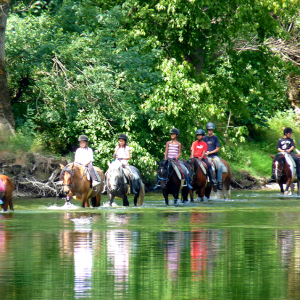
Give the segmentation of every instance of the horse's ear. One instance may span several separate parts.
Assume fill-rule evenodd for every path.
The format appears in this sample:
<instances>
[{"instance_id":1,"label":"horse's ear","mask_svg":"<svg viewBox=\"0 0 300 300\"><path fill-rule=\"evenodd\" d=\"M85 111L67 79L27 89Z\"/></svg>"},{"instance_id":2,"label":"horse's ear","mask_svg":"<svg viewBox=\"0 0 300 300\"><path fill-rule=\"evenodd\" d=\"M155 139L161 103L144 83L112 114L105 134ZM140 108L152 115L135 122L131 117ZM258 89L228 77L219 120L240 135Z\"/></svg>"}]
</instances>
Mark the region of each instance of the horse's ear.
<instances>
[{"instance_id":1,"label":"horse's ear","mask_svg":"<svg viewBox=\"0 0 300 300\"><path fill-rule=\"evenodd\" d=\"M60 164L59 164L61 169L64 169L66 167L64 165Z\"/></svg>"},{"instance_id":2,"label":"horse's ear","mask_svg":"<svg viewBox=\"0 0 300 300\"><path fill-rule=\"evenodd\" d=\"M274 159L276 157L274 155L270 154L271 158Z\"/></svg>"}]
</instances>

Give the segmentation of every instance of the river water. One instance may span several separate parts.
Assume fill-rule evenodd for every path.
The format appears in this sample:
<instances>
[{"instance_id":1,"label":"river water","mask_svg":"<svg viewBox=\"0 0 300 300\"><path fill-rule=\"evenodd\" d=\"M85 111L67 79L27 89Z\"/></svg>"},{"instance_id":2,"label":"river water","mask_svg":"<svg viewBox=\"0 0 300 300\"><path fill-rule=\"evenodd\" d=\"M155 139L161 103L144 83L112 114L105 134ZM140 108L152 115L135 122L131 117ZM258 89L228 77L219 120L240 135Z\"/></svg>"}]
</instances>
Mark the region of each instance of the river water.
<instances>
[{"instance_id":1,"label":"river water","mask_svg":"<svg viewBox=\"0 0 300 300\"><path fill-rule=\"evenodd\" d=\"M146 194L145 202L142 207L123 208L120 200L116 200L117 206L107 207L108 199L104 195L100 208L81 209L79 202L73 201L71 206L66 206L63 199L14 199L15 212L0 213L0 299L186 299L298 299L300 290L300 198L280 196L279 192L234 191L230 201L214 200L166 207L161 194Z\"/></svg>"}]
</instances>

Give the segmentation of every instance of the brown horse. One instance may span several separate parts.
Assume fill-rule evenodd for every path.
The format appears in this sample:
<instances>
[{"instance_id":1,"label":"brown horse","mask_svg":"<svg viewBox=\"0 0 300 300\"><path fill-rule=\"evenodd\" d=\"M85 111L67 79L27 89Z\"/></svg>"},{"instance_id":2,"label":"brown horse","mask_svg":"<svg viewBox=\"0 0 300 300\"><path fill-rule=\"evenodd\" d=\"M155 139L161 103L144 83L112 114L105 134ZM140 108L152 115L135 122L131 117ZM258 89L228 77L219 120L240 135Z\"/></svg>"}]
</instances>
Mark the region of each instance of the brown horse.
<instances>
[{"instance_id":1,"label":"brown horse","mask_svg":"<svg viewBox=\"0 0 300 300\"><path fill-rule=\"evenodd\" d=\"M60 178L63 182L64 190L67 194L66 201L69 202L72 197L76 200L82 201L82 207L89 207L89 199L91 199L92 205L99 208L101 199L101 192L103 191L104 181L104 175L102 170L98 167L94 167L99 175L101 180L101 184L93 188L91 186L91 182L87 178L87 174L84 167L82 165L75 163L71 163L66 166L60 165L62 170L61 173Z\"/></svg>"},{"instance_id":2,"label":"brown horse","mask_svg":"<svg viewBox=\"0 0 300 300\"><path fill-rule=\"evenodd\" d=\"M209 200L211 192L212 189L210 183L207 182L207 167L205 163L203 163L204 166L206 170L206 174L204 172L197 162L198 158L193 158L189 160L186 162L190 165L192 173L192 179L191 184L193 188L194 189L189 191L191 199L191 202L194 202L193 195L194 190L202 202L205 195ZM183 199L183 201L187 201L187 192L186 194L187 189L183 189L182 193Z\"/></svg>"},{"instance_id":3,"label":"brown horse","mask_svg":"<svg viewBox=\"0 0 300 300\"><path fill-rule=\"evenodd\" d=\"M224 191L224 187L227 193L227 198L230 199L231 195L230 189L231 177L232 176L231 169L229 163L225 160L221 158L220 159L221 161L225 166L227 170L227 172L222 173L222 191L221 193L222 199L225 199ZM216 194L216 197L219 198L219 192L215 186L214 189L213 189Z\"/></svg>"},{"instance_id":4,"label":"brown horse","mask_svg":"<svg viewBox=\"0 0 300 300\"><path fill-rule=\"evenodd\" d=\"M10 210L14 210L13 205L12 197L13 189L13 184L11 180L8 176L4 175L0 175L0 179L1 179L5 186L5 191L3 192L1 192L1 196L4 203L1 206L3 210L3 211L7 211L9 205Z\"/></svg>"},{"instance_id":5,"label":"brown horse","mask_svg":"<svg viewBox=\"0 0 300 300\"><path fill-rule=\"evenodd\" d=\"M293 195L294 189L294 185L292 183L296 181L296 177L294 173L294 177L293 175L289 165L286 160L285 155L281 153L279 153L275 156L271 154L270 156L271 156L273 160L272 165L272 172L276 180L280 187L281 193L287 195L288 193L289 187L291 187L291 191ZM298 179L297 182L297 186L298 190L297 194L300 195L300 182ZM286 184L286 188L284 191L283 187L283 184Z\"/></svg>"}]
</instances>

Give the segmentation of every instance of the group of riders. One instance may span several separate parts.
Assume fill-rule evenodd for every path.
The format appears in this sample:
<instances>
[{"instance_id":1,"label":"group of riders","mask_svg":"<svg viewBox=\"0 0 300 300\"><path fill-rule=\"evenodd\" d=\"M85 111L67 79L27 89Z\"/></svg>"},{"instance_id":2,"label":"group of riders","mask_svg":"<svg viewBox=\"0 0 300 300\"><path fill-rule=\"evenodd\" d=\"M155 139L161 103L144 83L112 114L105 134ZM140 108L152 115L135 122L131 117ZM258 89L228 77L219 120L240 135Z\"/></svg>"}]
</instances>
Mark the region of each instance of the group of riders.
<instances>
[{"instance_id":1,"label":"group of riders","mask_svg":"<svg viewBox=\"0 0 300 300\"><path fill-rule=\"evenodd\" d=\"M216 171L216 180L214 177L211 163L208 159L208 157L218 161L218 153L220 146L218 137L214 135L215 125L211 122L209 122L206 127L208 134L206 135L204 129L198 129L196 133L197 137L196 141L192 143L191 150L191 158L197 158L203 161L207 165L209 180L214 186L215 184L220 191L222 188L222 168L218 168ZM130 148L127 144L127 136L121 133L118 137L119 144L114 150L113 158L122 165L124 173L130 180L131 191L133 194L137 194L136 189L138 185L138 177L129 166L128 162L131 157ZM166 160L172 161L177 164L181 171L186 184L189 189L193 189L194 188L190 185L191 177L188 170L183 162L179 159L181 155L181 144L178 140L180 133L177 128L173 128L170 132L171 140L166 143L164 158ZM85 135L81 135L78 140L80 147L76 150L74 162L82 165L88 168L92 181L92 187L95 187L100 184L97 178L93 165L93 153L92 149L88 147L88 137ZM158 181L154 189L158 189Z\"/></svg>"},{"instance_id":2,"label":"group of riders","mask_svg":"<svg viewBox=\"0 0 300 300\"><path fill-rule=\"evenodd\" d=\"M196 130L197 140L191 144L191 158L196 158L206 163L209 180L213 185L216 185L218 190L222 190L222 167L217 168L214 176L212 166L212 159L218 167L220 165L220 161L218 154L220 147L220 143L218 137L214 134L215 126L211 121L206 125L207 135L203 129ZM177 128L173 128L170 132L171 140L166 143L164 159L175 162L182 172L188 189L194 189L191 185L191 177L187 168L184 163L180 159L182 147L180 142L178 140L180 133ZM133 172L128 163L128 162L131 157L130 148L127 144L127 136L121 133L118 137L119 144L114 150L113 158L122 165L125 175L130 179L131 191L134 195L137 193L136 188L138 184L139 177ZM93 165L93 150L88 147L88 139L86 135L82 135L78 138L81 147L77 149L75 155L75 162L88 168L92 181L92 188L100 184L97 178ZM300 178L300 169L299 160L294 151L295 145L291 136L293 132L291 128L289 127L284 129L284 136L278 140L277 149L280 152L288 153L295 161L298 178ZM157 183L154 189L157 189L159 185L159 181L157 178Z\"/></svg>"}]
</instances>

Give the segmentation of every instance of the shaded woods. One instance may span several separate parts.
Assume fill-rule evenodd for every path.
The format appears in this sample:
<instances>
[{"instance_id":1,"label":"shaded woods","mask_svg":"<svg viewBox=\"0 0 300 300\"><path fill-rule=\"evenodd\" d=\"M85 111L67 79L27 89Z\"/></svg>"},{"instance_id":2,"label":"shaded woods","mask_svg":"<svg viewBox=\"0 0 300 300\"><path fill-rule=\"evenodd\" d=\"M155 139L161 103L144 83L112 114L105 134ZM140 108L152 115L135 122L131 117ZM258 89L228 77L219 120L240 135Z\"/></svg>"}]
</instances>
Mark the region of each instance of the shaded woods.
<instances>
[{"instance_id":1,"label":"shaded woods","mask_svg":"<svg viewBox=\"0 0 300 300\"><path fill-rule=\"evenodd\" d=\"M204 128L207 121L213 121L217 126L216 134L221 138L221 154L226 160L248 164L239 144L250 138L262 145L265 136L260 132L276 114L291 107L288 97L288 79L298 74L299 54L298 44L299 22L299 12L298 1L216 1L189 1L104 1L100 0L72 1L11 1L9 13L4 13L3 8L8 9L4 0L0 2L2 9L1 22L8 16L7 26L1 27L0 46L2 57L0 69L4 68L3 51L4 39L3 32L6 32L5 56L6 76L0 73L0 109L11 102L17 132L43 151L63 155L75 150L78 135L84 133L90 137L91 147L95 150L96 164L105 169L109 161L119 133L127 133L133 154L133 162L145 177L150 178L155 168L155 160L162 157L169 130L174 126L181 130L180 140L184 146L183 157L188 159L190 146L197 128ZM4 113L9 123L14 124L8 113ZM9 86L5 94L6 78Z\"/></svg>"}]
</instances>

